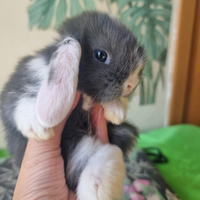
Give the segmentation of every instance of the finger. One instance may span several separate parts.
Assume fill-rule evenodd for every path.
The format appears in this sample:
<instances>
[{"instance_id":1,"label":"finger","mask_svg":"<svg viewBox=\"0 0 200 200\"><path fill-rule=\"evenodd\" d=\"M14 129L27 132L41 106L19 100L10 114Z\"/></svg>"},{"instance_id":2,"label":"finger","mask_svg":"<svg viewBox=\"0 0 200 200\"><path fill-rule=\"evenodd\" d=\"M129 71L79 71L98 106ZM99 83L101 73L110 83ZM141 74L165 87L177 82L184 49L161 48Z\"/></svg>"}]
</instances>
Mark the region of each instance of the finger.
<instances>
[{"instance_id":1,"label":"finger","mask_svg":"<svg viewBox=\"0 0 200 200\"><path fill-rule=\"evenodd\" d=\"M107 124L106 120L104 116L103 108L100 105L96 104L92 107L91 112L91 116L92 126L95 132L95 133L100 140L104 143L108 143L109 142L107 128Z\"/></svg>"},{"instance_id":2,"label":"finger","mask_svg":"<svg viewBox=\"0 0 200 200\"><path fill-rule=\"evenodd\" d=\"M74 192L70 191L68 193L68 199L66 200L76 200L77 199Z\"/></svg>"}]
</instances>

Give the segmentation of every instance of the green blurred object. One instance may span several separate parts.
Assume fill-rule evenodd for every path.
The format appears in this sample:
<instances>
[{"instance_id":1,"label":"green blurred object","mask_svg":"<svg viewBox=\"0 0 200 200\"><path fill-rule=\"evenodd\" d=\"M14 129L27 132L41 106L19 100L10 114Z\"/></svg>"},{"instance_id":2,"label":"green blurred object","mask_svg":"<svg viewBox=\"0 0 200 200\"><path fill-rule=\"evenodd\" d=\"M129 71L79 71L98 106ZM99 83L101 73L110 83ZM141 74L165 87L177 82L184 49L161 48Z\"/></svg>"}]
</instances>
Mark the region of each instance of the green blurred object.
<instances>
[{"instance_id":1,"label":"green blurred object","mask_svg":"<svg viewBox=\"0 0 200 200\"><path fill-rule=\"evenodd\" d=\"M142 79L142 83L140 86L140 105L150 104L154 104L156 100L156 93L158 85L161 82L164 87L164 82L163 67L165 66L165 62L167 53L167 49L169 29L171 14L172 5L170 0L98 0L101 2L106 4L110 14L112 10L111 7L114 3L118 5L118 16L121 21L130 28L135 35L138 40L144 47L146 51L148 59L143 74ZM95 4L95 0L82 0L82 4L80 0L33 0L32 3L28 9L29 21L29 27L32 29L35 25L40 29L45 29L49 28L52 24L53 19L55 14L55 28L58 28L66 17L67 16L74 16L80 13L85 10L95 10L96 6ZM157 62L159 68L156 73L153 73L152 66L155 61ZM68 3L70 3L70 8L68 14L67 12Z\"/></svg>"},{"instance_id":2,"label":"green blurred object","mask_svg":"<svg viewBox=\"0 0 200 200\"><path fill-rule=\"evenodd\" d=\"M163 177L166 181L179 197L182 200L200 200L200 128L194 126L188 125L180 125L156 130L149 132L146 134L140 134L140 137L138 141L138 147L142 148L151 147L156 147L160 149L164 155L168 158L169 162L166 164L156 164L157 168Z\"/></svg>"},{"instance_id":3,"label":"green blurred object","mask_svg":"<svg viewBox=\"0 0 200 200\"><path fill-rule=\"evenodd\" d=\"M0 159L3 158L7 158L8 156L9 155L7 150L5 149L0 149Z\"/></svg>"},{"instance_id":4,"label":"green blurred object","mask_svg":"<svg viewBox=\"0 0 200 200\"><path fill-rule=\"evenodd\" d=\"M4 162L6 160L7 160L8 157L9 159L9 155L7 150L5 149L0 149L0 164Z\"/></svg>"}]
</instances>

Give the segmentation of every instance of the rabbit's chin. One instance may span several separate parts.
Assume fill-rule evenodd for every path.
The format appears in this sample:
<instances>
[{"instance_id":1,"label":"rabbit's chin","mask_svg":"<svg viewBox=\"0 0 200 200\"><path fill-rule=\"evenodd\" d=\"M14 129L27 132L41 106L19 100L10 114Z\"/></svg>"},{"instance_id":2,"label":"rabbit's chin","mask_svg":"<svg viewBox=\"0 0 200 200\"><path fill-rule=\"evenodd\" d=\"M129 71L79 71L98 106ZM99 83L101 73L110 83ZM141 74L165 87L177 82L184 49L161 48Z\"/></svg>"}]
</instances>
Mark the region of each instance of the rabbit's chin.
<instances>
[{"instance_id":1,"label":"rabbit's chin","mask_svg":"<svg viewBox=\"0 0 200 200\"><path fill-rule=\"evenodd\" d=\"M103 103L101 104L104 110L104 114L105 118L107 121L118 125L125 121L126 117L126 113L127 107L128 99L124 97L119 97L121 98L105 103ZM93 103L92 98L85 94L83 94L83 103L82 108L85 110L89 111L92 106Z\"/></svg>"}]
</instances>

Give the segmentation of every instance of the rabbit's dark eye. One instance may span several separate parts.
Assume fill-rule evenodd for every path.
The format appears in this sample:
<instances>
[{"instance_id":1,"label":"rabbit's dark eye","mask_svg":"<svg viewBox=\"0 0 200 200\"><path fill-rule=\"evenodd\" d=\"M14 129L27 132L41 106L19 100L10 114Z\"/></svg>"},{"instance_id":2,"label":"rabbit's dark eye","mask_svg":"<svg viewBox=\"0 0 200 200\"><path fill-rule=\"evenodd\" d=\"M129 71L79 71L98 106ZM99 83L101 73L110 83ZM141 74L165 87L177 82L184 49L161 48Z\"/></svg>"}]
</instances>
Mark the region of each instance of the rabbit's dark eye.
<instances>
[{"instance_id":1,"label":"rabbit's dark eye","mask_svg":"<svg viewBox=\"0 0 200 200\"><path fill-rule=\"evenodd\" d=\"M94 59L98 61L99 62L106 62L107 58L107 53L105 51L101 50L95 50L93 53Z\"/></svg>"}]
</instances>

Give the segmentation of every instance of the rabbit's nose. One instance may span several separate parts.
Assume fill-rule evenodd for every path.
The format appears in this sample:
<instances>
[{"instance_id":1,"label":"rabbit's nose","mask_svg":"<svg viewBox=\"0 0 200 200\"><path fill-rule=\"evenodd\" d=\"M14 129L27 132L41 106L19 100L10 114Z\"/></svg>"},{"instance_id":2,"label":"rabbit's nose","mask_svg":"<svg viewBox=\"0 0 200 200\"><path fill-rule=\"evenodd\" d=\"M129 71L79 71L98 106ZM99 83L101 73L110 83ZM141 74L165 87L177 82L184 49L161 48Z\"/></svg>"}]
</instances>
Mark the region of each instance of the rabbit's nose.
<instances>
[{"instance_id":1,"label":"rabbit's nose","mask_svg":"<svg viewBox=\"0 0 200 200\"><path fill-rule=\"evenodd\" d=\"M124 89L126 93L131 93L134 87L134 83L130 82L129 83L125 83L125 85Z\"/></svg>"},{"instance_id":2,"label":"rabbit's nose","mask_svg":"<svg viewBox=\"0 0 200 200\"><path fill-rule=\"evenodd\" d=\"M133 73L134 74L130 75L124 83L123 86L123 91L122 96L128 97L129 96L130 96L139 83L139 79L137 75Z\"/></svg>"},{"instance_id":3,"label":"rabbit's nose","mask_svg":"<svg viewBox=\"0 0 200 200\"><path fill-rule=\"evenodd\" d=\"M134 87L131 85L127 85L127 89L132 89Z\"/></svg>"},{"instance_id":4,"label":"rabbit's nose","mask_svg":"<svg viewBox=\"0 0 200 200\"><path fill-rule=\"evenodd\" d=\"M131 95L134 90L134 85L132 84L126 84L123 91L123 95L121 96L129 97Z\"/></svg>"}]
</instances>

